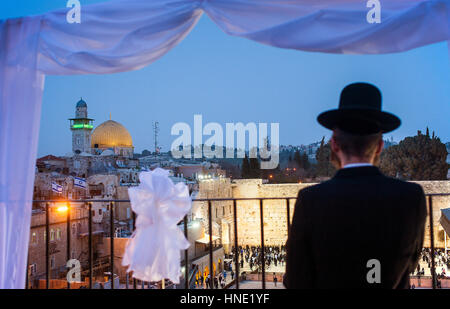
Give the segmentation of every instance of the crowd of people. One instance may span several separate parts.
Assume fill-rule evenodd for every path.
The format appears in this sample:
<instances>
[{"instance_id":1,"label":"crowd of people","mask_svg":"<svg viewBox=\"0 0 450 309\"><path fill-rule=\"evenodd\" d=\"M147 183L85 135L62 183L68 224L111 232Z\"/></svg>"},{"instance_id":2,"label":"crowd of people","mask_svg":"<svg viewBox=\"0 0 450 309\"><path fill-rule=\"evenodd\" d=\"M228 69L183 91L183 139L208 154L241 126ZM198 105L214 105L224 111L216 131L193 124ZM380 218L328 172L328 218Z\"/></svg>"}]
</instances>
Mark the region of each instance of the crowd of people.
<instances>
[{"instance_id":1,"label":"crowd of people","mask_svg":"<svg viewBox=\"0 0 450 309\"><path fill-rule=\"evenodd\" d=\"M197 274L195 281L195 288L198 289L209 289L213 288L217 289L219 288L224 289L229 280L230 281L234 280L234 271L228 272L225 270L216 275L211 281L211 277L210 274L206 275L200 274L202 273ZM228 276L228 280L227 282L227 278Z\"/></svg>"},{"instance_id":2,"label":"crowd of people","mask_svg":"<svg viewBox=\"0 0 450 309\"><path fill-rule=\"evenodd\" d=\"M210 274L203 274L199 272L196 276L195 283L195 288L223 288L230 282L234 280L236 275L235 270L235 249L233 246L229 253L225 255L225 260L223 266L223 270L211 279ZM247 271L254 272L261 272L262 268L262 251L261 246L247 246L238 246L238 256L237 260L239 264L240 273ZM284 245L278 246L265 246L264 250L265 270L272 272L277 267L284 269L286 257L286 250ZM278 280L275 278L274 282ZM273 276L276 277L274 272Z\"/></svg>"},{"instance_id":3,"label":"crowd of people","mask_svg":"<svg viewBox=\"0 0 450 309\"><path fill-rule=\"evenodd\" d=\"M245 247L241 246L238 247L238 256L237 261L239 261L239 265L241 270L248 267L251 272L256 271L260 272L262 269L263 255L261 246L252 246L246 245ZM277 246L264 246L264 253L265 269L268 270L271 266L275 267L275 268L279 266L284 267L286 258L286 251L284 245ZM233 247L230 253L227 257L233 261L235 261L235 248Z\"/></svg>"},{"instance_id":4,"label":"crowd of people","mask_svg":"<svg viewBox=\"0 0 450 309\"><path fill-rule=\"evenodd\" d=\"M199 273L196 278L195 283L196 288L222 288L235 279L235 249L233 246L229 253L225 255L224 269L211 279L210 275L203 275ZM238 259L240 273L247 271L260 273L262 269L262 251L261 246L247 246L238 246ZM285 265L286 257L286 249L284 245L278 246L265 246L264 251L265 268L266 272L272 272L277 267L283 269ZM436 277L438 280L450 277L450 252L446 253L444 249L435 249L434 253ZM415 276L431 276L431 248L423 248L420 257L416 270L411 274ZM276 285L276 276L273 272L275 287Z\"/></svg>"}]
</instances>

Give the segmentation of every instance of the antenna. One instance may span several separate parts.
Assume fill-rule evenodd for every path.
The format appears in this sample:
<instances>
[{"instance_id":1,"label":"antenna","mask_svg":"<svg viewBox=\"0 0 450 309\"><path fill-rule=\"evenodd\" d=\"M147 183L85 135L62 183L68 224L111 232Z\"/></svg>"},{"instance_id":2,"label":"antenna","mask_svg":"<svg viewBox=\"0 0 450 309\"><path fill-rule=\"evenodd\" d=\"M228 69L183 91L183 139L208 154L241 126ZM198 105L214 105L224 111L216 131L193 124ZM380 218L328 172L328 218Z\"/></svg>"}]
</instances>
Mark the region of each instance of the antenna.
<instances>
[{"instance_id":1,"label":"antenna","mask_svg":"<svg viewBox=\"0 0 450 309\"><path fill-rule=\"evenodd\" d=\"M155 121L156 122L153 122L154 139L155 150L155 154L158 154L159 150L158 149L158 140L159 126L159 122Z\"/></svg>"}]
</instances>

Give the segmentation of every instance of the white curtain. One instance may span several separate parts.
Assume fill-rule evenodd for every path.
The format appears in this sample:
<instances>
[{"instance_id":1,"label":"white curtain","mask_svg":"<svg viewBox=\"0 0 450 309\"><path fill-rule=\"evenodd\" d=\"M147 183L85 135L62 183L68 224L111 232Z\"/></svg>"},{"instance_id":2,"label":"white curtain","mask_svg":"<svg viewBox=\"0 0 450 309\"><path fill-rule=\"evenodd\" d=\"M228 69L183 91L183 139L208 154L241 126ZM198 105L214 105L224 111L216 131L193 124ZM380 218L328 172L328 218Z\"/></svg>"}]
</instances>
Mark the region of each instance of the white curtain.
<instances>
[{"instance_id":1,"label":"white curtain","mask_svg":"<svg viewBox=\"0 0 450 309\"><path fill-rule=\"evenodd\" d=\"M31 205L38 141L41 104L44 82L44 75L36 69L38 32L39 26L39 19L33 18L25 18L0 22L0 288L24 288L31 212Z\"/></svg>"},{"instance_id":2,"label":"white curtain","mask_svg":"<svg viewBox=\"0 0 450 309\"><path fill-rule=\"evenodd\" d=\"M155 61L179 43L191 30L204 12L226 33L277 47L319 52L336 53L373 54L399 52L425 45L450 39L450 4L448 0L407 0L381 1L381 23L368 24L366 17L370 9L366 7L366 1L356 0L135 0L123 1L113 1L82 7L80 24L69 24L66 20L67 8L37 16L0 21L0 243L0 288L24 288L37 145L44 75L53 74L105 74L139 69Z\"/></svg>"}]
</instances>

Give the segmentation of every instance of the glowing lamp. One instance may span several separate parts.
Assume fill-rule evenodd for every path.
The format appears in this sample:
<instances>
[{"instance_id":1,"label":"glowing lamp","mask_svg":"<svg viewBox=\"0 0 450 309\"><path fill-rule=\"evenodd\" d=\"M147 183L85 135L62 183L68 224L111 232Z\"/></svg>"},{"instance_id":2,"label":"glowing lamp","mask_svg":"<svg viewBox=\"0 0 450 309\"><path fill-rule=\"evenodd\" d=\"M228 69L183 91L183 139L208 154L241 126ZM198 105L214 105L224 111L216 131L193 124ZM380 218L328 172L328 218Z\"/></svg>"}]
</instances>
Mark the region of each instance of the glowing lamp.
<instances>
[{"instance_id":1,"label":"glowing lamp","mask_svg":"<svg viewBox=\"0 0 450 309\"><path fill-rule=\"evenodd\" d=\"M60 212L67 212L68 211L68 207L66 206L61 206L57 208L57 211Z\"/></svg>"},{"instance_id":2,"label":"glowing lamp","mask_svg":"<svg viewBox=\"0 0 450 309\"><path fill-rule=\"evenodd\" d=\"M66 203L64 204L63 204L57 207L56 210L58 212L63 213L68 211L69 209L68 205Z\"/></svg>"}]
</instances>

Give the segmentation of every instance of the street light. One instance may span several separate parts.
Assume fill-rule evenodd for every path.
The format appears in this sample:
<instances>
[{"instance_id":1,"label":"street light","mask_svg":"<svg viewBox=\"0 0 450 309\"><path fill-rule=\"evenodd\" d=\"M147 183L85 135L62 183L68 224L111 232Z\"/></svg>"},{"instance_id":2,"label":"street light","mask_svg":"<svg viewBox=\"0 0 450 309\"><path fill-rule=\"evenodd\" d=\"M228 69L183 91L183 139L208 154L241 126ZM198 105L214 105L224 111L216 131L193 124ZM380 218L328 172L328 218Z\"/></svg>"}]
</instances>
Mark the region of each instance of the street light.
<instances>
[{"instance_id":1,"label":"street light","mask_svg":"<svg viewBox=\"0 0 450 309\"><path fill-rule=\"evenodd\" d=\"M69 209L68 204L66 201L65 203L61 203L61 205L56 208L56 211L62 213L67 212Z\"/></svg>"}]
</instances>

